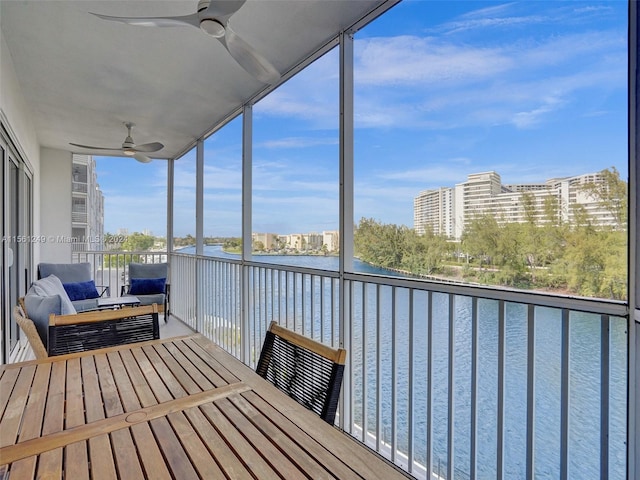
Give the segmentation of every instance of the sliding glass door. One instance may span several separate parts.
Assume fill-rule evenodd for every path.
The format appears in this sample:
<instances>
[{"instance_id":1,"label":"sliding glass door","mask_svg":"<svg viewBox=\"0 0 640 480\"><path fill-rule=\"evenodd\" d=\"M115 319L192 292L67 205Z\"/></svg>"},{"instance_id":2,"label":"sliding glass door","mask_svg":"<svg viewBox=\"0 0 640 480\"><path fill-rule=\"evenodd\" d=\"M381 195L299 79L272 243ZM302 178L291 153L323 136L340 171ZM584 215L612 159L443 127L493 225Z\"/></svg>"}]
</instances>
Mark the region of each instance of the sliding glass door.
<instances>
[{"instance_id":1,"label":"sliding glass door","mask_svg":"<svg viewBox=\"0 0 640 480\"><path fill-rule=\"evenodd\" d=\"M2 225L2 249L1 253L2 269L1 287L2 321L0 327L2 335L1 350L2 362L7 363L20 338L20 333L12 314L12 309L17 303L19 297L25 294L29 282L32 265L33 251L32 235L33 203L32 175L24 162L13 147L6 133L2 130L0 137L0 180L2 184L3 202Z\"/></svg>"}]
</instances>

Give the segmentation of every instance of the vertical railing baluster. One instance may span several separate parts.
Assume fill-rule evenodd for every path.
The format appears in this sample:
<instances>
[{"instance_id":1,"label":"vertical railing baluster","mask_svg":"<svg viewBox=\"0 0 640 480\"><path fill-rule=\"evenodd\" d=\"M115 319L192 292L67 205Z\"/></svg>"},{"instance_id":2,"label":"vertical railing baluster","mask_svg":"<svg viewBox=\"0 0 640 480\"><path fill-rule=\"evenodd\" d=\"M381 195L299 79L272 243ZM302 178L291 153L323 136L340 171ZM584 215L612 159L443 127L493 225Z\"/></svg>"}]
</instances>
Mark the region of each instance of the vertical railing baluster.
<instances>
[{"instance_id":1,"label":"vertical railing baluster","mask_svg":"<svg viewBox=\"0 0 640 480\"><path fill-rule=\"evenodd\" d=\"M430 289L427 293L427 329L426 333L427 337L427 387L426 410L427 425L426 438L426 466L427 480L430 480L432 475L433 429L432 395L433 393L432 381L433 375L433 293Z\"/></svg>"},{"instance_id":2,"label":"vertical railing baluster","mask_svg":"<svg viewBox=\"0 0 640 480\"><path fill-rule=\"evenodd\" d=\"M479 353L478 349L479 337L478 304L478 297L472 297L472 311L471 358L471 389L470 393L471 411L470 442L470 480L476 480L477 472L477 458L478 414L478 393Z\"/></svg>"},{"instance_id":3,"label":"vertical railing baluster","mask_svg":"<svg viewBox=\"0 0 640 480\"><path fill-rule=\"evenodd\" d=\"M533 480L535 473L535 469L534 465L535 461L535 305L529 304L527 308L527 406L526 404L527 412L526 459L526 479Z\"/></svg>"},{"instance_id":4,"label":"vertical railing baluster","mask_svg":"<svg viewBox=\"0 0 640 480\"><path fill-rule=\"evenodd\" d=\"M609 400L610 395L609 391L610 373L610 319L608 315L601 315L601 376L600 381L601 385L600 432L600 442L601 446L600 453L600 478L604 479L609 477Z\"/></svg>"},{"instance_id":5,"label":"vertical railing baluster","mask_svg":"<svg viewBox=\"0 0 640 480\"><path fill-rule=\"evenodd\" d=\"M560 480L568 480L568 446L569 424L569 358L570 334L569 309L562 309L561 360L561 414L560 427L561 431L560 448Z\"/></svg>"},{"instance_id":6,"label":"vertical railing baluster","mask_svg":"<svg viewBox=\"0 0 640 480\"><path fill-rule=\"evenodd\" d=\"M447 479L454 479L454 458L455 449L454 440L455 426L455 296L449 293L448 309L449 307L448 330L448 416L447 449Z\"/></svg>"},{"instance_id":7,"label":"vertical railing baluster","mask_svg":"<svg viewBox=\"0 0 640 480\"><path fill-rule=\"evenodd\" d=\"M408 444L407 456L408 460L407 467L409 473L413 473L414 461L414 411L413 413L414 405L414 325L415 321L414 314L414 288L409 289L408 334L408 389L407 422L408 430L407 434Z\"/></svg>"},{"instance_id":8,"label":"vertical railing baluster","mask_svg":"<svg viewBox=\"0 0 640 480\"><path fill-rule=\"evenodd\" d=\"M366 438L368 430L368 404L367 399L368 395L367 382L367 364L368 366L367 357L368 353L367 348L367 308L366 298L365 294L366 284L362 282L362 305L361 309L362 319L362 346L361 350L362 354L362 415L362 430L363 442L366 443Z\"/></svg>"},{"instance_id":9,"label":"vertical railing baluster","mask_svg":"<svg viewBox=\"0 0 640 480\"><path fill-rule=\"evenodd\" d=\"M397 293L398 287L392 287L391 304L391 390L391 437L390 441L391 449L391 461L396 464L397 448L397 382L398 384L397 367L398 363L397 358L397 318L396 309Z\"/></svg>"},{"instance_id":10,"label":"vertical railing baluster","mask_svg":"<svg viewBox=\"0 0 640 480\"><path fill-rule=\"evenodd\" d=\"M324 299L325 295L325 286L327 279L323 277L320 277L320 307L321 315L320 336L321 342L326 343L325 332L325 303Z\"/></svg>"},{"instance_id":11,"label":"vertical railing baluster","mask_svg":"<svg viewBox=\"0 0 640 480\"><path fill-rule=\"evenodd\" d=\"M381 354L382 348L381 317L380 313L381 309L380 288L381 290L380 284L376 284L376 350L376 434L376 448L379 453L381 451L382 421L382 413L381 409L382 399L382 390L381 385L382 377L381 373L382 369L382 359Z\"/></svg>"},{"instance_id":12,"label":"vertical railing baluster","mask_svg":"<svg viewBox=\"0 0 640 480\"><path fill-rule=\"evenodd\" d=\"M497 455L496 466L497 472L496 479L501 480L504 478L504 459L503 455L504 445L504 430L505 414L504 410L505 398L505 367L506 331L505 310L506 306L504 300L498 300L498 374L497 409Z\"/></svg>"},{"instance_id":13,"label":"vertical railing baluster","mask_svg":"<svg viewBox=\"0 0 640 480\"><path fill-rule=\"evenodd\" d=\"M307 284L306 280L308 277L308 275L302 272L300 276L301 280L301 319L302 335L306 335L306 313L308 307L307 303Z\"/></svg>"}]
</instances>

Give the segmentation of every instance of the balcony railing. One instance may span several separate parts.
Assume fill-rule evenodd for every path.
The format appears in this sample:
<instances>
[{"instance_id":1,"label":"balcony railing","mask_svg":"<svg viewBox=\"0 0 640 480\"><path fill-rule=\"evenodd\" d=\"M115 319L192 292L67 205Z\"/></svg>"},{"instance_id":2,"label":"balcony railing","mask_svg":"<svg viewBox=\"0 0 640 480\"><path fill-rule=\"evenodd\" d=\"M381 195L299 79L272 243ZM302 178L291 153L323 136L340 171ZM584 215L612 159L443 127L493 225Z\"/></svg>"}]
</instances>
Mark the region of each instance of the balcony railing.
<instances>
[{"instance_id":1,"label":"balcony railing","mask_svg":"<svg viewBox=\"0 0 640 480\"><path fill-rule=\"evenodd\" d=\"M418 478L438 479L599 478L625 478L627 455L627 306L621 303L425 282L404 278L348 273L341 279L338 272L195 255L170 254L171 314L205 335L254 368L264 335L271 319L330 346L343 345L349 353L339 417L340 427ZM106 278L120 280L127 260L139 254L139 261L161 261L161 254L83 253L82 257L96 265L113 265Z\"/></svg>"}]
</instances>

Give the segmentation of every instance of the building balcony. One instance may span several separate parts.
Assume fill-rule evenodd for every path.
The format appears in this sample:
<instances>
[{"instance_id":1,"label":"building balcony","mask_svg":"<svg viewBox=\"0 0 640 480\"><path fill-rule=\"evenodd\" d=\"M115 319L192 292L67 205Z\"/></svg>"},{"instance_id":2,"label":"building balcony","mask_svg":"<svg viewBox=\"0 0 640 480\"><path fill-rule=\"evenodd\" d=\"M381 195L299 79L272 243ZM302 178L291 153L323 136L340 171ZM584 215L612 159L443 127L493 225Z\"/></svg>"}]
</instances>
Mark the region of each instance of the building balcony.
<instances>
[{"instance_id":1,"label":"building balcony","mask_svg":"<svg viewBox=\"0 0 640 480\"><path fill-rule=\"evenodd\" d=\"M253 369L268 325L273 320L317 341L347 349L347 362L336 426L414 477L427 480L486 479L637 479L640 471L640 307L638 169L637 2L622 11L615 1L605 8L553 6L554 28L542 28L549 43L521 37L507 28L515 17L537 24L544 15L516 15L518 9L545 6L550 2L518 2L466 12L466 2L401 2L396 0L237 2L227 37L213 38L193 26L196 18L212 24L188 2L37 1L0 3L0 157L3 186L1 311L2 361L7 364L24 352L25 340L10 312L36 278L39 262L91 262L95 284L108 285L116 296L127 281L129 261L168 262L171 294L166 326L200 333ZM499 183L460 178L468 164L487 172L501 164L513 175L552 177L566 158L581 166L592 153L625 166L628 182L625 254L618 257L628 299L619 301L405 277L384 270L366 274L354 267L356 219L388 206L391 222L412 206L395 198L447 184L462 186L455 200L467 216L452 220L457 239L490 194L499 194ZM74 154L123 156L127 183L121 196L105 189L104 212L123 214L163 211L160 222L168 247L160 252L89 251L73 245L73 223L86 224L96 213L72 205L94 195L72 176ZM284 219L296 226L287 232L336 230L336 268L277 263L278 257L251 255L252 231L275 232ZM220 256L204 248L205 226L216 235L232 222L243 254ZM573 15L602 15L616 10L596 39L592 31L557 35L554 29L579 24ZM179 15L190 15L184 29L154 29L133 17L154 17L159 25L175 24ZM194 254L175 249L179 222L195 243ZM421 22L441 16L440 7L457 11L450 22L434 25ZM553 136L535 137L541 118L554 125ZM320 211L329 212L306 231L296 225ZM469 41L448 41L446 37L468 29L475 32ZM573 103L584 105L569 121L561 113ZM507 30L504 36L474 30L480 26ZM307 208L294 219L289 208L294 202ZM409 15L412 8L438 9L423 15ZM580 130L600 117L600 129ZM240 36L262 53L251 55ZM579 199L577 192L563 190L563 198ZM582 90L595 93L585 102L579 101ZM493 17L513 8L513 16ZM402 178L403 188L390 187ZM87 406L102 408L99 399Z\"/></svg>"}]
</instances>

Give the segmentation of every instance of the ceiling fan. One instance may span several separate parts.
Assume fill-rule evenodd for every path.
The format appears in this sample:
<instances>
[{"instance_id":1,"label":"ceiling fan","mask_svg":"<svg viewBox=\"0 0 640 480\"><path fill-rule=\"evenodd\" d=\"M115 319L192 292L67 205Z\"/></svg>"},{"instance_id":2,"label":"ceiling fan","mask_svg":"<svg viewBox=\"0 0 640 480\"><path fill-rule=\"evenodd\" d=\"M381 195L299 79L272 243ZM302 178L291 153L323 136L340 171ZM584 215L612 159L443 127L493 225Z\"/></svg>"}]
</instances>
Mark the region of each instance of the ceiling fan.
<instances>
[{"instance_id":1,"label":"ceiling fan","mask_svg":"<svg viewBox=\"0 0 640 480\"><path fill-rule=\"evenodd\" d=\"M136 145L133 140L131 134L131 129L136 124L129 122L124 122L124 124L127 128L128 132L121 148L100 147L73 143L70 143L70 145L82 148L94 150L99 150L115 152L120 152L127 156L131 156L140 162L145 163L151 162L151 158L144 153L156 152L165 146L159 142L153 142L141 145Z\"/></svg>"},{"instance_id":2,"label":"ceiling fan","mask_svg":"<svg viewBox=\"0 0 640 480\"><path fill-rule=\"evenodd\" d=\"M172 17L122 17L110 16L89 12L104 20L114 21L139 26L168 27L193 26L200 29L209 35L219 40L240 66L260 81L267 84L275 83L280 77L280 73L245 41L234 32L229 25L229 18L242 7L246 0L200 0L198 3L197 12L189 15Z\"/></svg>"}]
</instances>

